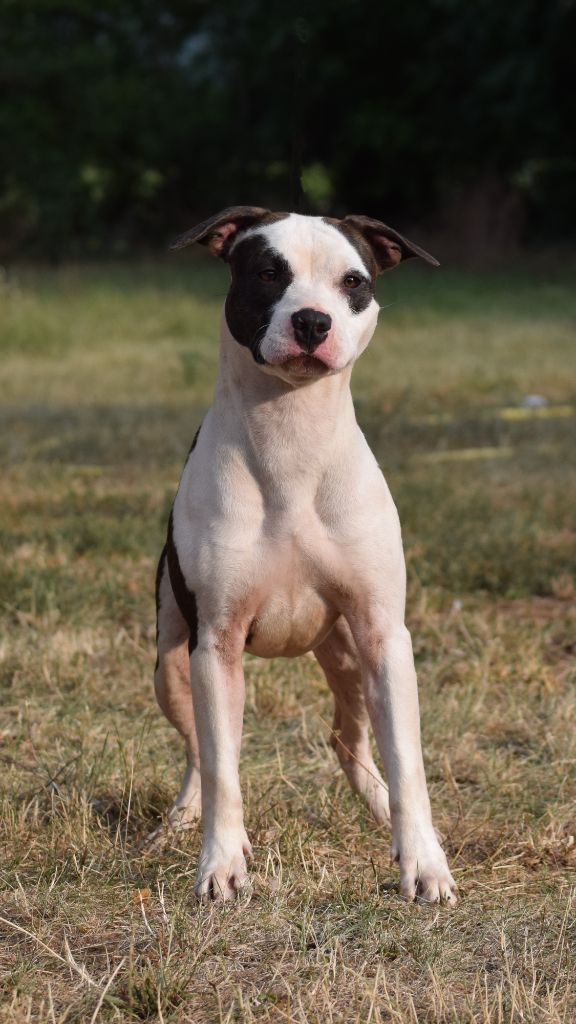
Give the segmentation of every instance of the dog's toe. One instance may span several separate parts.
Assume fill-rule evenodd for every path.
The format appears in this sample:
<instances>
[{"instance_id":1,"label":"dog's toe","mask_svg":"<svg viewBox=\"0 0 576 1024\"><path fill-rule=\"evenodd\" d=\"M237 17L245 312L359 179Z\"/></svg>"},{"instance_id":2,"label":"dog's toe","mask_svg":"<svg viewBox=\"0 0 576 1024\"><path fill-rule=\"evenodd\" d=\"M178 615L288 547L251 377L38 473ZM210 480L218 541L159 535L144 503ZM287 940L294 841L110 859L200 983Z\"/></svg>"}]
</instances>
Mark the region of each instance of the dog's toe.
<instances>
[{"instance_id":1,"label":"dog's toe","mask_svg":"<svg viewBox=\"0 0 576 1024\"><path fill-rule=\"evenodd\" d=\"M457 888L448 867L445 855L433 832L425 842L413 843L413 849L403 850L399 844L393 843L391 854L394 860L399 861L400 869L400 893L406 900L427 903L444 903L453 907L457 902Z\"/></svg>"},{"instance_id":2,"label":"dog's toe","mask_svg":"<svg viewBox=\"0 0 576 1024\"><path fill-rule=\"evenodd\" d=\"M207 849L202 852L196 883L194 889L196 895L202 902L223 901L233 898L246 888L249 880L246 860L246 856L251 856L251 848L248 840L245 836L242 841L233 847L229 844L223 845L216 843L209 843Z\"/></svg>"},{"instance_id":3,"label":"dog's toe","mask_svg":"<svg viewBox=\"0 0 576 1024\"><path fill-rule=\"evenodd\" d=\"M245 866L237 865L235 869L227 869L223 867L216 868L207 874L203 874L198 880L194 889L195 894L203 903L217 902L229 900L240 894L246 887L248 883L248 874Z\"/></svg>"}]
</instances>

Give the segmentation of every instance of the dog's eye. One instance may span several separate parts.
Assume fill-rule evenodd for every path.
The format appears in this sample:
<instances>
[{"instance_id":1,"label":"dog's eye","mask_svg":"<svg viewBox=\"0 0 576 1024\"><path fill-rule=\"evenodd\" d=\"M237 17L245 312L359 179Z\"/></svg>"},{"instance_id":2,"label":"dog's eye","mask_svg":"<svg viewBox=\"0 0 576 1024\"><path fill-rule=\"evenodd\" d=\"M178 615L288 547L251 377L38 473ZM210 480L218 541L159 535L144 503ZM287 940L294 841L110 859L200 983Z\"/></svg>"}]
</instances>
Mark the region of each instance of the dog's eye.
<instances>
[{"instance_id":1,"label":"dog's eye","mask_svg":"<svg viewBox=\"0 0 576 1024\"><path fill-rule=\"evenodd\" d=\"M352 290L358 287L362 284L362 279L360 275L354 274L347 274L343 280L343 284L344 288L348 290Z\"/></svg>"},{"instance_id":2,"label":"dog's eye","mask_svg":"<svg viewBox=\"0 0 576 1024\"><path fill-rule=\"evenodd\" d=\"M261 280L265 282L270 282L275 280L277 276L277 271L271 268L267 268L259 272L258 275Z\"/></svg>"}]
</instances>

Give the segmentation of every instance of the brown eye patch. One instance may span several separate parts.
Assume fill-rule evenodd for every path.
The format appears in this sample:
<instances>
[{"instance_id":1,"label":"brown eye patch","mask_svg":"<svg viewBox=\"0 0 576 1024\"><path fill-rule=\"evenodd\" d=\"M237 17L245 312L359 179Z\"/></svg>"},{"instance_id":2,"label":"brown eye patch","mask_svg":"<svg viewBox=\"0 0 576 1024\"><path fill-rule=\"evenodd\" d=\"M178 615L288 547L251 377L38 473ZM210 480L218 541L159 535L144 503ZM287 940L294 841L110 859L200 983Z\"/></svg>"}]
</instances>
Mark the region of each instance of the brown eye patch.
<instances>
[{"instance_id":1,"label":"brown eye patch","mask_svg":"<svg viewBox=\"0 0 576 1024\"><path fill-rule=\"evenodd\" d=\"M352 312L357 314L363 312L369 305L374 295L374 291L373 282L369 280L363 275L355 271L350 271L342 278L341 287L347 298L348 303Z\"/></svg>"},{"instance_id":2,"label":"brown eye patch","mask_svg":"<svg viewBox=\"0 0 576 1024\"><path fill-rule=\"evenodd\" d=\"M323 219L337 229L357 251L369 276L359 273L352 269L348 271L342 280L341 285L342 290L346 295L348 303L352 312L358 314L367 309L374 297L375 289L375 284L378 268L371 248L361 233L344 222L328 218ZM360 278L359 282L352 285L351 278Z\"/></svg>"},{"instance_id":3,"label":"brown eye patch","mask_svg":"<svg viewBox=\"0 0 576 1024\"><path fill-rule=\"evenodd\" d=\"M226 321L232 335L237 342L250 350L256 363L264 363L260 348L275 308L293 279L293 273L286 259L271 246L264 235L257 233L237 242L232 251L229 261L232 273L232 280L225 306Z\"/></svg>"}]
</instances>

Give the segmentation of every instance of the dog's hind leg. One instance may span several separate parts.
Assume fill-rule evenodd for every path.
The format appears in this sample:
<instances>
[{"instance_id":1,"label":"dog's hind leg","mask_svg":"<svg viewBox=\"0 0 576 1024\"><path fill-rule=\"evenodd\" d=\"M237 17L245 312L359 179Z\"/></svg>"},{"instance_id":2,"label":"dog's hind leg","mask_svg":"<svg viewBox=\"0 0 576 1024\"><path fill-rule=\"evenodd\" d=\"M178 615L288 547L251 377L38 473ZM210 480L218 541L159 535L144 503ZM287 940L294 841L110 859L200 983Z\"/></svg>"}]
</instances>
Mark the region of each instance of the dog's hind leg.
<instances>
[{"instance_id":1,"label":"dog's hind leg","mask_svg":"<svg viewBox=\"0 0 576 1024\"><path fill-rule=\"evenodd\" d=\"M172 588L164 550L158 567L156 587L158 657L154 679L155 690L158 703L163 712L185 741L187 764L181 787L169 815L170 824L175 828L188 828L201 814L201 795L199 751L193 709L188 646L189 630L177 604Z\"/></svg>"},{"instance_id":2,"label":"dog's hind leg","mask_svg":"<svg viewBox=\"0 0 576 1024\"><path fill-rule=\"evenodd\" d=\"M345 619L341 616L328 636L313 652L324 672L335 699L335 714L331 741L343 769L353 790L358 793L367 804L378 824L390 824L388 790L373 760L369 731L369 718L364 698L359 657L350 629Z\"/></svg>"}]
</instances>

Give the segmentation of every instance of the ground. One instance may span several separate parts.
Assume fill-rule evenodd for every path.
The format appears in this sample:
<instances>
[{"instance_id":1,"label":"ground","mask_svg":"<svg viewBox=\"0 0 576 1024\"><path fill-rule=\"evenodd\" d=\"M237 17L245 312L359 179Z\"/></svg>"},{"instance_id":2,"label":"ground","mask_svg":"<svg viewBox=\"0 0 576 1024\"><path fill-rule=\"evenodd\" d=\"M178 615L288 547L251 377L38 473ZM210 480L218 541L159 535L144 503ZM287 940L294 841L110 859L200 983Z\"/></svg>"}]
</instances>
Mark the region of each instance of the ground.
<instances>
[{"instance_id":1,"label":"ground","mask_svg":"<svg viewBox=\"0 0 576 1024\"><path fill-rule=\"evenodd\" d=\"M574 654L576 642L575 540L576 308L572 268L549 262L484 274L406 266L383 280L380 329L353 376L358 417L392 486L403 524L409 575L408 622L413 635L420 682L425 759L434 811L462 897L457 908L406 905L396 892L397 870L388 863L388 833L375 827L347 787L330 748L331 701L313 660L247 661L247 703L242 768L248 831L254 847L252 895L226 907L198 905L191 892L201 833L173 836L161 850L140 845L170 806L182 771L181 745L153 701L154 571L181 465L210 397L217 357L218 309L226 289L226 271L201 255L153 265L14 270L1 281L0 582L0 1021L5 1022L211 1022L553 1024L575 1020L576 875ZM522 402L536 392L549 404L532 410Z\"/></svg>"}]
</instances>

